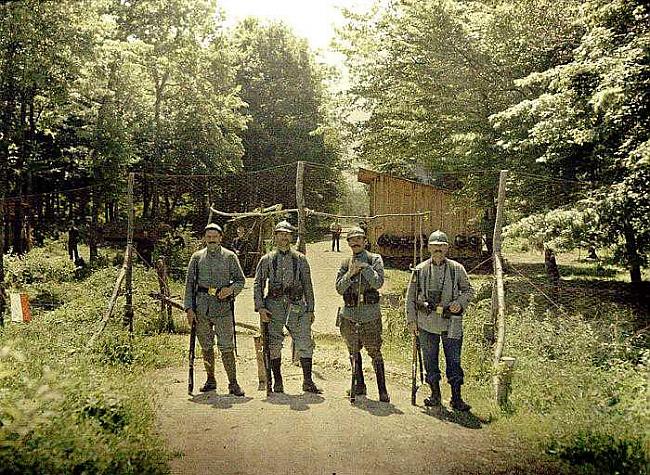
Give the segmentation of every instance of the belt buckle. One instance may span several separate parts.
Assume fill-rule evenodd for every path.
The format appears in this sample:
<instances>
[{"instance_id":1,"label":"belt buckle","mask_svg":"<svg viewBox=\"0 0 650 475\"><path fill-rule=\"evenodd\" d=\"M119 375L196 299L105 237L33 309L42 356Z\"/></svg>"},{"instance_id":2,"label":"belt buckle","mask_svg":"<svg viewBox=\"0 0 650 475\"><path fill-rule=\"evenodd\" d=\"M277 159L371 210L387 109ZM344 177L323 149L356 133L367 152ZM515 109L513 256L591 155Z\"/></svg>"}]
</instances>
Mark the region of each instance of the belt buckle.
<instances>
[{"instance_id":1,"label":"belt buckle","mask_svg":"<svg viewBox=\"0 0 650 475\"><path fill-rule=\"evenodd\" d=\"M208 295L216 296L217 294L217 288L213 287L209 287L208 290Z\"/></svg>"}]
</instances>

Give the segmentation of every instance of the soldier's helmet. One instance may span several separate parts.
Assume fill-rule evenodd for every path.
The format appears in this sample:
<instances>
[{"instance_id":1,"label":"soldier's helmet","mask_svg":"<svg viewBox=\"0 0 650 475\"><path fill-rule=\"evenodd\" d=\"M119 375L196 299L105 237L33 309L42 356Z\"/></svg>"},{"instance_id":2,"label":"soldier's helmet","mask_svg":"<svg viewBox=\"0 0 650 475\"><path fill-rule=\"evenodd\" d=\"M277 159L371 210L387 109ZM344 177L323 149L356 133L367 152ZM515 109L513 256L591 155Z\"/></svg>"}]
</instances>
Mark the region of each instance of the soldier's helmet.
<instances>
[{"instance_id":1,"label":"soldier's helmet","mask_svg":"<svg viewBox=\"0 0 650 475\"><path fill-rule=\"evenodd\" d=\"M277 223L274 229L274 232L281 232L292 233L296 230L292 224L285 220L282 221L278 223Z\"/></svg>"},{"instance_id":2,"label":"soldier's helmet","mask_svg":"<svg viewBox=\"0 0 650 475\"><path fill-rule=\"evenodd\" d=\"M364 231L361 227L354 227L349 230L347 234L347 238L348 240L355 237L361 237L365 238L366 236L365 232Z\"/></svg>"},{"instance_id":3,"label":"soldier's helmet","mask_svg":"<svg viewBox=\"0 0 650 475\"><path fill-rule=\"evenodd\" d=\"M428 244L439 245L444 244L449 245L449 240L447 234L439 230L435 230L437 231L432 232L429 237L428 240Z\"/></svg>"},{"instance_id":4,"label":"soldier's helmet","mask_svg":"<svg viewBox=\"0 0 650 475\"><path fill-rule=\"evenodd\" d=\"M215 223L210 223L205 226L204 231L205 232L212 230L213 231L217 231L222 234L223 234L223 230L222 227Z\"/></svg>"}]
</instances>

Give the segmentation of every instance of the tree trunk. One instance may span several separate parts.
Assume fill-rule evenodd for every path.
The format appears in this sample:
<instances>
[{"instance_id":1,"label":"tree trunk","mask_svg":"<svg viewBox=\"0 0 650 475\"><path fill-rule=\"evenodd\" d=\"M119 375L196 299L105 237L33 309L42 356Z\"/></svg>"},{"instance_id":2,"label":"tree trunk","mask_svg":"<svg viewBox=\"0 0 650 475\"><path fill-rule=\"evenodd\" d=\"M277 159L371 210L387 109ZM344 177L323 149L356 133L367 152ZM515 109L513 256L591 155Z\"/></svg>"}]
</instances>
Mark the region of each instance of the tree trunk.
<instances>
[{"instance_id":1,"label":"tree trunk","mask_svg":"<svg viewBox=\"0 0 650 475\"><path fill-rule=\"evenodd\" d=\"M557 297L558 291L559 290L560 276L559 269L556 262L556 257L554 251L548 247L545 247L544 253L545 259L545 266L548 277L553 289L554 296Z\"/></svg>"},{"instance_id":2,"label":"tree trunk","mask_svg":"<svg viewBox=\"0 0 650 475\"><path fill-rule=\"evenodd\" d=\"M642 282L641 273L640 256L639 258L636 236L633 229L627 223L624 227L625 246L630 275L631 283L637 285Z\"/></svg>"},{"instance_id":3,"label":"tree trunk","mask_svg":"<svg viewBox=\"0 0 650 475\"><path fill-rule=\"evenodd\" d=\"M4 190L0 195L0 326L4 326L4 314L6 307L6 295L4 287L4 282L5 278L4 273L4 260L3 260L5 244L4 233Z\"/></svg>"}]
</instances>

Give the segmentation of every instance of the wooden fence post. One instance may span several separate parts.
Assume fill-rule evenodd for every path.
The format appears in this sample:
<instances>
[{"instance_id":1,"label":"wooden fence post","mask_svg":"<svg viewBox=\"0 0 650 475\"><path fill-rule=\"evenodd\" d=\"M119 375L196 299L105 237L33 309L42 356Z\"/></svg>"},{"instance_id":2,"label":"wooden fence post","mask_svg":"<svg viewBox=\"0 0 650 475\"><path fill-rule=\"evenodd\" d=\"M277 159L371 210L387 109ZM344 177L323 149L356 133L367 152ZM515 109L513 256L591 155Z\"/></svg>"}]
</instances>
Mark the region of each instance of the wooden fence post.
<instances>
[{"instance_id":1,"label":"wooden fence post","mask_svg":"<svg viewBox=\"0 0 650 475\"><path fill-rule=\"evenodd\" d=\"M165 331L170 333L174 332L174 324L172 314L172 308L170 304L161 298L160 307L160 327L161 331ZM156 269L158 277L161 295L170 298L171 296L168 281L168 275L167 268L164 256L161 256L156 263Z\"/></svg>"},{"instance_id":2,"label":"wooden fence post","mask_svg":"<svg viewBox=\"0 0 650 475\"><path fill-rule=\"evenodd\" d=\"M494 275L496 284L493 288L493 301L496 306L496 340L494 348L494 355L493 366L494 370L493 381L495 396L498 404L502 407L507 406L507 391L503 390L504 381L509 383L511 371L506 379L502 370L502 355L505 343L505 299L503 273L502 256L501 248L503 217L505 199L507 170L503 170L500 172L497 202L497 209L493 239L493 253Z\"/></svg>"},{"instance_id":3,"label":"wooden fence post","mask_svg":"<svg viewBox=\"0 0 650 475\"><path fill-rule=\"evenodd\" d=\"M124 324L128 326L130 334L133 332L133 306L132 295L133 291L132 286L132 274L133 252L134 217L134 200L133 196L134 184L134 173L130 173L128 179L128 217L127 240L126 278L125 287L126 303L124 313Z\"/></svg>"},{"instance_id":4,"label":"wooden fence post","mask_svg":"<svg viewBox=\"0 0 650 475\"><path fill-rule=\"evenodd\" d=\"M298 251L304 254L306 253L306 233L305 224L306 216L303 190L304 186L304 161L298 161L297 164L296 187L296 203L298 210L298 238L297 247Z\"/></svg>"}]
</instances>

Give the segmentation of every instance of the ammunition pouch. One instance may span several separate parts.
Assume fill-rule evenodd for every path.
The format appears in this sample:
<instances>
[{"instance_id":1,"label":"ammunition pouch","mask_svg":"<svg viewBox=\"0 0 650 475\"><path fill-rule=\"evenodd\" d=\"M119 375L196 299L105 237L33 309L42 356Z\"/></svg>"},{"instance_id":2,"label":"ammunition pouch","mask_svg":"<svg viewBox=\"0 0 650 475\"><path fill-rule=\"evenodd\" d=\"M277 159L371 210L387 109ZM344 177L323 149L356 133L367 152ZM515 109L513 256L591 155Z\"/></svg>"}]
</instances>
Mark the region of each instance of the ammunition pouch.
<instances>
[{"instance_id":1,"label":"ammunition pouch","mask_svg":"<svg viewBox=\"0 0 650 475\"><path fill-rule=\"evenodd\" d=\"M416 301L415 304L416 310L428 314L435 313L439 302L432 299L422 301ZM462 311L456 314L449 311L449 306L445 305L443 308L443 312L441 318L445 319L449 319L453 315L462 315Z\"/></svg>"},{"instance_id":2,"label":"ammunition pouch","mask_svg":"<svg viewBox=\"0 0 650 475\"><path fill-rule=\"evenodd\" d=\"M295 302L300 301L303 297L303 290L301 285L296 285L285 287L281 284L270 284L267 296L267 298L276 299L282 298L286 296L290 301Z\"/></svg>"},{"instance_id":3,"label":"ammunition pouch","mask_svg":"<svg viewBox=\"0 0 650 475\"><path fill-rule=\"evenodd\" d=\"M361 300L359 300L359 293L352 291L349 287L343 295L344 302L346 307L354 307L360 304L370 305L379 303L380 299L379 293L377 289L368 289L364 291L361 295Z\"/></svg>"}]
</instances>

